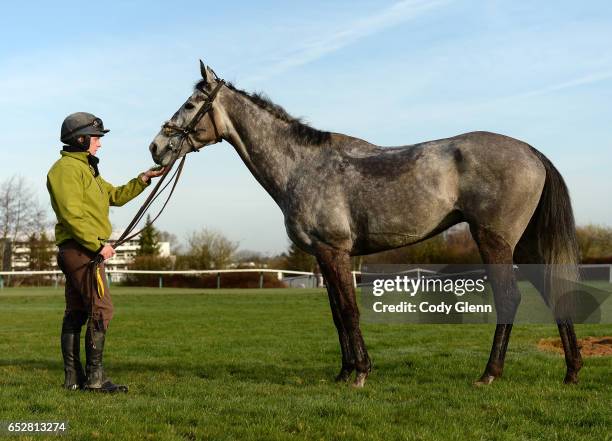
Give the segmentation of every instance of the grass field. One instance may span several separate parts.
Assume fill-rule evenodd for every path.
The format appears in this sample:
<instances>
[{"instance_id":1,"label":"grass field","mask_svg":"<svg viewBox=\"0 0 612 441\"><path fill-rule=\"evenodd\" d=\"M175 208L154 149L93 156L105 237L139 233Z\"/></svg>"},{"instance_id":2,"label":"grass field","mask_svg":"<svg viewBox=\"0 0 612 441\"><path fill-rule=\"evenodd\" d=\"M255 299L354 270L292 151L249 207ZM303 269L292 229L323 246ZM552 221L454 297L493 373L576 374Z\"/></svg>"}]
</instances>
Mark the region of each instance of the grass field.
<instances>
[{"instance_id":1,"label":"grass field","mask_svg":"<svg viewBox=\"0 0 612 441\"><path fill-rule=\"evenodd\" d=\"M112 379L130 385L129 395L109 396L61 390L63 375L58 341L64 302L62 291L49 288L17 288L0 290L0 421L69 421L69 439L159 440L278 440L282 439L349 440L612 440L612 358L586 358L579 386L563 386L564 362L561 356L537 351L538 339L557 336L555 326L523 325L514 329L507 356L504 378L484 389L471 386L484 367L491 342L493 325L402 325L364 324L362 328L375 367L363 391L332 382L339 367L339 345L323 290L213 290L113 288L116 315L108 334L105 366ZM578 336L612 334L612 325L578 325Z\"/></svg>"}]
</instances>

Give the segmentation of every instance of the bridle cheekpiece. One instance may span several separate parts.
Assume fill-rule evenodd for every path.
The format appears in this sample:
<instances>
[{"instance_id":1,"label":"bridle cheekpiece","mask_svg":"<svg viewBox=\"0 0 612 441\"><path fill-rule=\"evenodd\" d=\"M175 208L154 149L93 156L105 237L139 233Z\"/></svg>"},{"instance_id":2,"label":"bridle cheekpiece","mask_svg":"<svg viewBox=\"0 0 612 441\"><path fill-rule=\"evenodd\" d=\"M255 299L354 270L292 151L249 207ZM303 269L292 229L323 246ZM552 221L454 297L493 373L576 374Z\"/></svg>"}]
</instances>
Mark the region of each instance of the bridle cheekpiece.
<instances>
[{"instance_id":1,"label":"bridle cheekpiece","mask_svg":"<svg viewBox=\"0 0 612 441\"><path fill-rule=\"evenodd\" d=\"M220 142L222 140L213 116L213 102L219 91L225 82L217 77L217 84L210 94L201 89L198 89L207 96L205 101L188 123L182 127L169 121L165 122L162 126L162 130L166 132L170 132L169 137L170 139L166 147L176 156L180 153L183 143L187 141L191 148L190 152L196 152L200 150L194 144L190 136L197 131L195 127L206 114L210 112L211 121L215 132L216 142ZM175 138L179 138L178 143L175 145L173 141Z\"/></svg>"}]
</instances>

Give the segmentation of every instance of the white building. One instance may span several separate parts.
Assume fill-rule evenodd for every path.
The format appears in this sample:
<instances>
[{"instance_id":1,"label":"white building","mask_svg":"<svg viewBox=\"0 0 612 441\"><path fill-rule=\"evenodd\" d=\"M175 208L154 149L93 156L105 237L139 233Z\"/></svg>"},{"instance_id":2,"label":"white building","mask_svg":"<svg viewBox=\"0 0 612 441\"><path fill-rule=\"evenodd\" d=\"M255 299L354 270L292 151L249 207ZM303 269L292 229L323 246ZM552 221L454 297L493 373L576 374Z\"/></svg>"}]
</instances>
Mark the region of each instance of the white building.
<instances>
[{"instance_id":1,"label":"white building","mask_svg":"<svg viewBox=\"0 0 612 441\"><path fill-rule=\"evenodd\" d=\"M139 241L139 236L136 237L124 243L115 249L116 253L113 257L105 262L106 268L108 270L127 270L129 265L137 255L140 248ZM160 248L159 257L170 257L170 242L159 242ZM112 246L120 236L122 232L120 231L114 231L108 241Z\"/></svg>"},{"instance_id":2,"label":"white building","mask_svg":"<svg viewBox=\"0 0 612 441\"><path fill-rule=\"evenodd\" d=\"M139 236L138 236L116 248L116 255L112 258L106 261L106 268L110 270L120 269L121 270L126 270L137 254L139 250ZM27 240L19 240L8 244L7 254L11 257L9 266L12 271L26 271L30 269L30 255L31 251ZM51 242L48 250L51 257L49 264L52 269L58 269L56 258L57 247ZM170 242L160 242L160 257L170 257ZM120 236L120 232L113 232L108 242L112 245Z\"/></svg>"}]
</instances>

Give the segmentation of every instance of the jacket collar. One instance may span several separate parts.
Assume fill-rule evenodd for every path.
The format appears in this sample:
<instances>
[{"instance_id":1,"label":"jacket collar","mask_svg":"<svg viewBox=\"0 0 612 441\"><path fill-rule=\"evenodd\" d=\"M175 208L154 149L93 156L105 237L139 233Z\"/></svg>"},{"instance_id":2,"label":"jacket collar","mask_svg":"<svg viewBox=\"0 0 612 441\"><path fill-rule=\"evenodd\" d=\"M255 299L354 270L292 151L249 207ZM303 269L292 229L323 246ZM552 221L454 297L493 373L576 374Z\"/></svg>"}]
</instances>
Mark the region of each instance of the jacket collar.
<instances>
[{"instance_id":1,"label":"jacket collar","mask_svg":"<svg viewBox=\"0 0 612 441\"><path fill-rule=\"evenodd\" d=\"M73 152L62 150L60 152L62 156L67 157L71 157L87 164L95 177L99 176L99 167L98 169L99 158L91 155L87 152Z\"/></svg>"},{"instance_id":2,"label":"jacket collar","mask_svg":"<svg viewBox=\"0 0 612 441\"><path fill-rule=\"evenodd\" d=\"M60 153L63 157L70 157L78 160L83 162L87 164L89 164L87 158L89 154L88 152L70 152L62 150Z\"/></svg>"}]
</instances>

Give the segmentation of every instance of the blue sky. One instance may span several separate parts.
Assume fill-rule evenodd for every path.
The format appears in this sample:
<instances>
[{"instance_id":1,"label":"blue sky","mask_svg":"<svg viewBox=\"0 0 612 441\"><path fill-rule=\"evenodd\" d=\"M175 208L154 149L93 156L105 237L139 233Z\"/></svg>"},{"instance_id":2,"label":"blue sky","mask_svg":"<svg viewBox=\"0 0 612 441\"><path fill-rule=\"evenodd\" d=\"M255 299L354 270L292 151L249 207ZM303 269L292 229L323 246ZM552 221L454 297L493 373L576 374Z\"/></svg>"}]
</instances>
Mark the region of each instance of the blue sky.
<instances>
[{"instance_id":1,"label":"blue sky","mask_svg":"<svg viewBox=\"0 0 612 441\"><path fill-rule=\"evenodd\" d=\"M107 180L119 185L152 164L147 148L162 122L170 117L189 94L199 75L197 61L200 57L224 78L247 90L263 91L293 114L303 117L315 127L350 134L381 145L400 145L447 137L473 130L489 130L522 139L545 153L566 177L579 223L611 224L612 164L612 3L601 1L578 2L558 1L530 2L415 0L411 1L261 2L11 2L4 5L0 21L0 148L2 152L1 181L15 174L25 176L37 191L41 202L48 204L45 183L46 171L59 155L59 124L68 113L85 110L101 116L111 132L103 141L100 169ZM174 199L158 225L182 238L189 232L207 226L221 231L244 248L270 253L284 250L288 243L280 210L247 170L231 146L225 142L190 157ZM127 224L143 198L112 212L113 225L118 229Z\"/></svg>"}]
</instances>

